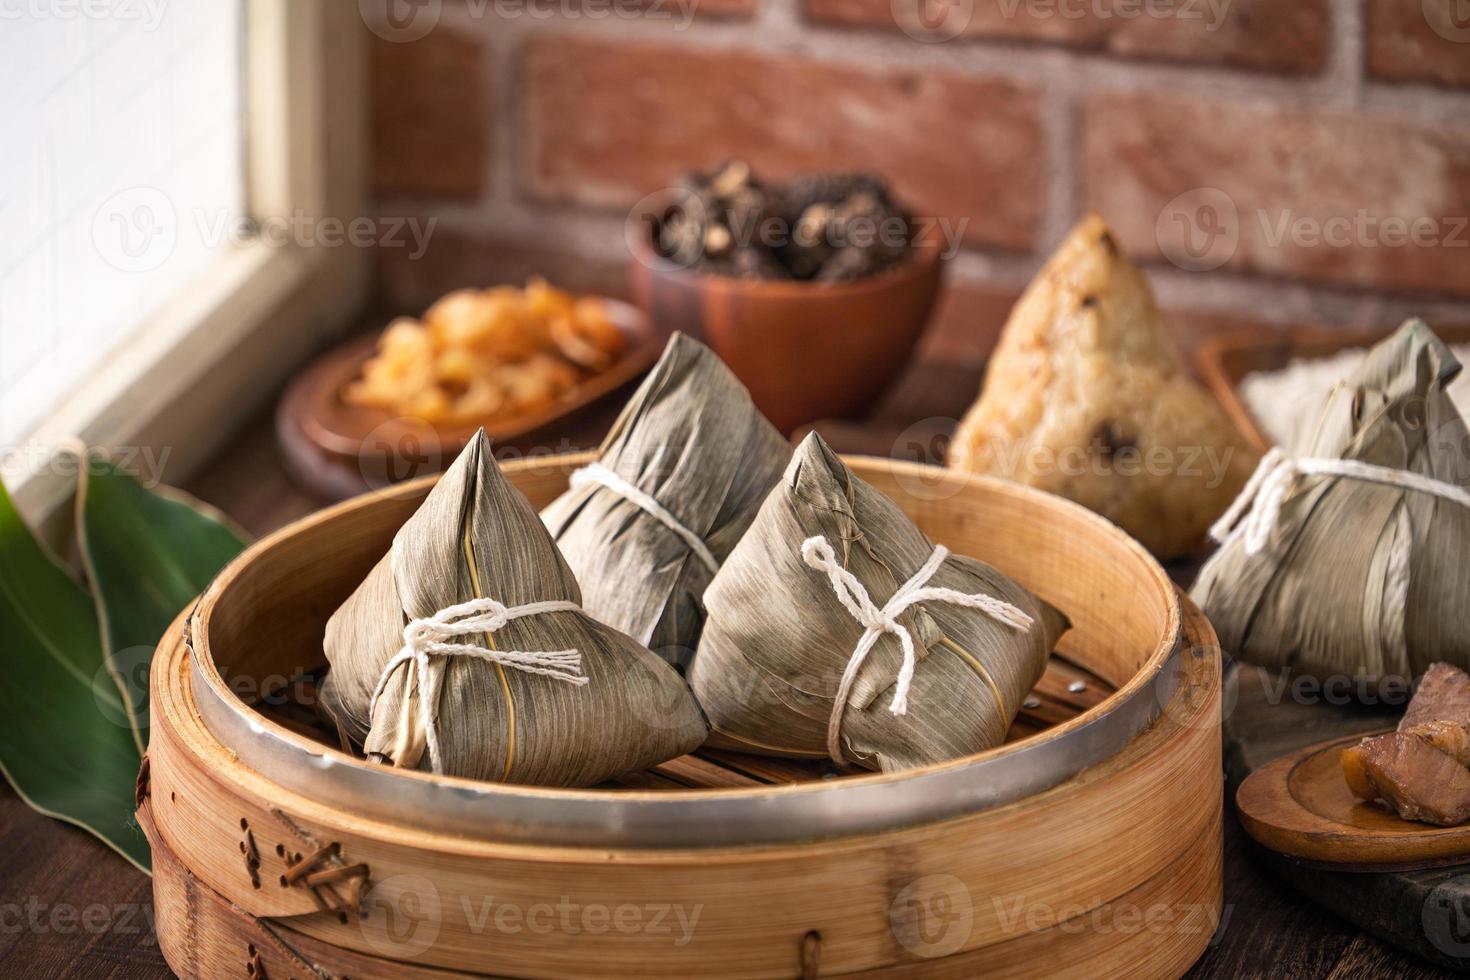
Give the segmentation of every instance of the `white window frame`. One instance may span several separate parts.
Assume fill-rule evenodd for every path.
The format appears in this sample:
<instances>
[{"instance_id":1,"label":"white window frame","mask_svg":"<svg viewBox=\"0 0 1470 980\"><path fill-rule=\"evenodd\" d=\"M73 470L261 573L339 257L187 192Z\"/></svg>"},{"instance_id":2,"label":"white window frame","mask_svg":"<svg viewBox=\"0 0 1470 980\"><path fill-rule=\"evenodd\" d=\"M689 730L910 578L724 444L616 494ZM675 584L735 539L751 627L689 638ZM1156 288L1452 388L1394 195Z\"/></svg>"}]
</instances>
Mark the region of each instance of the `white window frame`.
<instances>
[{"instance_id":1,"label":"white window frame","mask_svg":"<svg viewBox=\"0 0 1470 980\"><path fill-rule=\"evenodd\" d=\"M174 481L182 480L217 453L239 424L260 410L303 359L349 323L366 296L369 253L353 246L327 247L253 240L231 247L147 319L25 441L40 451L14 454L2 474L24 516L54 539L75 483L73 467L54 465L73 438L101 448L149 447L168 450L166 476ZM244 196L247 213L258 222L269 216L349 219L364 214L366 141L366 29L355 4L332 0L246 0L243 50L245 122Z\"/></svg>"}]
</instances>

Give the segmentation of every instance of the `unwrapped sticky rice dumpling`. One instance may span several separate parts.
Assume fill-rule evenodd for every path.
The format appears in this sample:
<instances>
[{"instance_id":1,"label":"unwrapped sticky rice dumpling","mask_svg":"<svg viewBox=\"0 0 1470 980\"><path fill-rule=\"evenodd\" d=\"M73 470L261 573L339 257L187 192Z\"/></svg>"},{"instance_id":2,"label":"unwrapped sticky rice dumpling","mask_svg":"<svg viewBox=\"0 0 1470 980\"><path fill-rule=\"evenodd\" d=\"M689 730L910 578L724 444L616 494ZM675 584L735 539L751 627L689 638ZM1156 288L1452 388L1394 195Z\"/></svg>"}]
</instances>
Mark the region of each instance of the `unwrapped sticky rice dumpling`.
<instances>
[{"instance_id":1,"label":"unwrapped sticky rice dumpling","mask_svg":"<svg viewBox=\"0 0 1470 980\"><path fill-rule=\"evenodd\" d=\"M1113 520L1161 558L1188 552L1203 544L1206 530L1234 499L1258 461L1209 394L1185 374L1143 272L1126 259L1101 219L1092 215L1077 226L1017 302L989 364L980 397L962 420L951 446L948 463L958 469L1003 477L1067 497Z\"/></svg>"},{"instance_id":2,"label":"unwrapped sticky rice dumpling","mask_svg":"<svg viewBox=\"0 0 1470 980\"><path fill-rule=\"evenodd\" d=\"M344 738L377 762L478 779L553 786L585 786L685 754L703 742L706 726L681 676L641 644L582 610L579 586L529 502L502 476L483 431L476 436L395 536L390 550L326 624L325 649L331 667L322 691L323 705Z\"/></svg>"},{"instance_id":3,"label":"unwrapped sticky rice dumpling","mask_svg":"<svg viewBox=\"0 0 1470 980\"><path fill-rule=\"evenodd\" d=\"M712 727L711 745L764 754L831 759L843 765L891 772L974 753L1001 744L1023 699L1043 674L1051 649L1068 624L1062 614L987 564L937 548L893 501L855 476L815 433L803 441L745 537L737 545L704 597L709 617L689 676Z\"/></svg>"}]
</instances>

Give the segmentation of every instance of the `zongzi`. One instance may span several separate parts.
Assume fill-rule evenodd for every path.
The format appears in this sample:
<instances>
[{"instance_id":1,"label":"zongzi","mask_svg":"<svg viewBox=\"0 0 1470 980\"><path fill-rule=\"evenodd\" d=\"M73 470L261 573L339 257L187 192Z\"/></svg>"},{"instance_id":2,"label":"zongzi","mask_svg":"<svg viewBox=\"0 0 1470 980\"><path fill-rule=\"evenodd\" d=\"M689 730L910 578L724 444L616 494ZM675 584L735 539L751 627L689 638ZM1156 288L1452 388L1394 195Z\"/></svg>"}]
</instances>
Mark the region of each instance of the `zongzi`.
<instances>
[{"instance_id":1,"label":"zongzi","mask_svg":"<svg viewBox=\"0 0 1470 980\"><path fill-rule=\"evenodd\" d=\"M674 334L660 360L614 424L595 463L574 475L571 489L547 507L541 515L581 585L587 611L683 667L692 656L703 619L702 595L718 568L747 529L770 488L775 485L789 455L789 445L755 407L745 388L711 350L682 334Z\"/></svg>"},{"instance_id":2,"label":"zongzi","mask_svg":"<svg viewBox=\"0 0 1470 980\"><path fill-rule=\"evenodd\" d=\"M1101 219L1091 215L1071 233L1015 306L990 363L980 398L963 419L951 445L949 461L954 468L1004 477L1067 497L1115 521L1161 558L1179 555L1203 544L1206 530L1241 489L1257 460L1210 395L1185 375L1143 272L1125 258Z\"/></svg>"},{"instance_id":3,"label":"zongzi","mask_svg":"<svg viewBox=\"0 0 1470 980\"><path fill-rule=\"evenodd\" d=\"M856 477L815 433L802 443L747 534L735 548L704 596L709 617L689 676L712 727L711 744L756 753L832 759L840 764L890 772L971 754L1001 743L1025 696L1037 681L1066 622L1061 614L990 566L935 546L894 502Z\"/></svg>"},{"instance_id":4,"label":"zongzi","mask_svg":"<svg viewBox=\"0 0 1470 980\"><path fill-rule=\"evenodd\" d=\"M1360 368L1329 394L1315 423L1294 446L1273 451L1215 531L1222 545L1202 570L1192 593L1218 632L1223 648L1250 662L1317 675L1360 678L1372 686L1387 677L1408 679L1438 661L1470 666L1470 560L1470 430L1444 390L1461 366L1423 321L1410 321L1372 350Z\"/></svg>"},{"instance_id":5,"label":"zongzi","mask_svg":"<svg viewBox=\"0 0 1470 980\"><path fill-rule=\"evenodd\" d=\"M582 608L578 585L529 503L502 475L481 430L395 536L390 550L326 624L325 650L331 667L322 691L323 705L343 736L374 761L493 781L563 786L585 786L686 753L702 743L706 729L699 710L679 675L638 642L590 617Z\"/></svg>"}]
</instances>

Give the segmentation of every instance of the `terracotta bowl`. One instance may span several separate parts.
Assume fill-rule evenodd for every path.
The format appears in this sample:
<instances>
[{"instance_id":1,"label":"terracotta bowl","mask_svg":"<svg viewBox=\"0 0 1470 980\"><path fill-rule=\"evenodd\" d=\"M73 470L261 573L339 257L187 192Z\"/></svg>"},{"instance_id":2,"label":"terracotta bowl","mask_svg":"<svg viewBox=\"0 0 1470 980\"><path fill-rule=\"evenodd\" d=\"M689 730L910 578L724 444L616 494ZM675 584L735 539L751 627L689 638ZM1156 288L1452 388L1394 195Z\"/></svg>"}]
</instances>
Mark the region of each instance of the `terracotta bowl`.
<instances>
[{"instance_id":1,"label":"terracotta bowl","mask_svg":"<svg viewBox=\"0 0 1470 980\"><path fill-rule=\"evenodd\" d=\"M635 240L629 281L635 302L648 314L658 332L681 330L706 342L726 362L749 389L758 408L784 433L818 418L845 417L863 413L904 367L929 319L939 291L944 266L938 244L919 245L908 262L874 276L846 283L742 280L693 272L657 254L648 239Z\"/></svg>"}]
</instances>

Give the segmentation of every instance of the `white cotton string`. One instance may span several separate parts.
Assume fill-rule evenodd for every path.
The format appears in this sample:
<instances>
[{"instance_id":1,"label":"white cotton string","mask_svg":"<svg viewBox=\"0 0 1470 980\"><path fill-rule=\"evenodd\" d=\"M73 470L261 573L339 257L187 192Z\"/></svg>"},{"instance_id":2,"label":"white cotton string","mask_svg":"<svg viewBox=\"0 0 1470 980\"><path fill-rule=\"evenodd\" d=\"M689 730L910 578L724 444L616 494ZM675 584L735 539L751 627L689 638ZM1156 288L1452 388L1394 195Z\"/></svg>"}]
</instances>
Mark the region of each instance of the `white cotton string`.
<instances>
[{"instance_id":1,"label":"white cotton string","mask_svg":"<svg viewBox=\"0 0 1470 980\"><path fill-rule=\"evenodd\" d=\"M1032 626L1033 618L1014 605L988 595L963 593L952 589L927 585L950 552L939 545L919 570L893 594L881 609L874 604L862 582L839 563L832 547L824 536L814 536L803 543L801 551L804 561L811 567L825 572L839 601L865 630L846 667L837 692L827 734L827 750L835 763L845 765L839 738L842 717L852 685L865 659L884 633L893 633L899 640L904 654L890 710L895 715L906 715L909 693L918 658L911 632L897 620L911 606L925 601L945 602L979 610L1002 624L1024 631Z\"/></svg>"},{"instance_id":2,"label":"white cotton string","mask_svg":"<svg viewBox=\"0 0 1470 980\"><path fill-rule=\"evenodd\" d=\"M370 701L370 716L396 668L406 663L418 689L418 705L433 772L442 773L442 759L435 718L438 699L448 657L468 657L579 686L590 681L582 672L581 655L577 650L549 651L522 651L490 649L475 644L451 642L457 638L494 633L515 619L555 612L581 612L579 605L559 599L509 607L493 599L479 598L444 608L431 617L412 620L403 631L404 646L385 666Z\"/></svg>"},{"instance_id":3,"label":"white cotton string","mask_svg":"<svg viewBox=\"0 0 1470 980\"><path fill-rule=\"evenodd\" d=\"M649 514L675 533L703 563L712 574L719 572L720 564L701 537L685 526L653 497L601 463L594 462L573 472L570 478L570 484L574 489L589 485L599 485L614 492Z\"/></svg>"},{"instance_id":4,"label":"white cotton string","mask_svg":"<svg viewBox=\"0 0 1470 980\"><path fill-rule=\"evenodd\" d=\"M1210 529L1211 538L1222 545L1234 534L1243 534L1246 554L1255 555L1263 549L1278 521L1282 506L1296 479L1302 476L1332 476L1379 484L1388 487L1425 493L1470 508L1470 493L1460 487L1412 472L1349 459L1317 458L1294 459L1277 446L1268 452L1240 494L1230 507Z\"/></svg>"}]
</instances>

